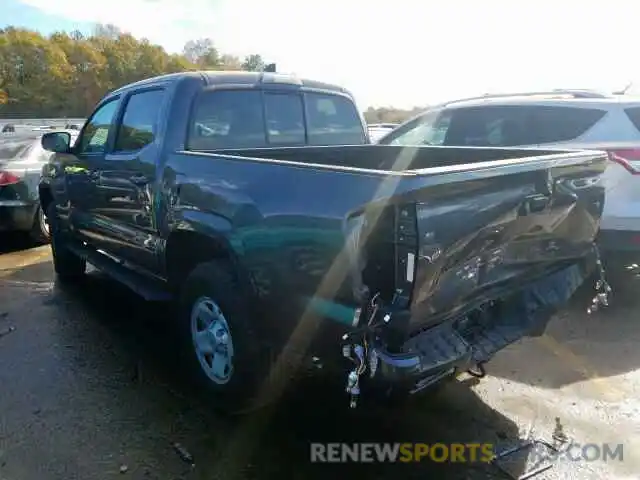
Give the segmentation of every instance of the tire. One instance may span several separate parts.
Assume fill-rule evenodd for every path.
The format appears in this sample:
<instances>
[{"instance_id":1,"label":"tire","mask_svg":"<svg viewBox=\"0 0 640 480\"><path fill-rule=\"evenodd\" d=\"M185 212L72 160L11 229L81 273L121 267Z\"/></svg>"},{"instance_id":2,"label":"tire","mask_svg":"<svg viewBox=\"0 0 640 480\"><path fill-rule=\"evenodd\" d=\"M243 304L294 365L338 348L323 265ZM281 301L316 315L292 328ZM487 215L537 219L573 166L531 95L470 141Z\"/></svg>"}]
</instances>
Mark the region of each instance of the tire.
<instances>
[{"instance_id":1,"label":"tire","mask_svg":"<svg viewBox=\"0 0 640 480\"><path fill-rule=\"evenodd\" d=\"M273 396L269 375L271 364L268 353L256 331L256 320L251 313L249 298L233 274L230 266L224 261L213 261L197 265L184 282L180 297L178 332L180 356L190 380L211 399L215 409L227 414L237 414L246 413L270 403Z\"/></svg>"},{"instance_id":2,"label":"tire","mask_svg":"<svg viewBox=\"0 0 640 480\"><path fill-rule=\"evenodd\" d=\"M48 216L44 214L43 208L39 206L37 209L30 234L31 239L36 243L41 244L45 244L50 242L50 230L48 222Z\"/></svg>"},{"instance_id":3,"label":"tire","mask_svg":"<svg viewBox=\"0 0 640 480\"><path fill-rule=\"evenodd\" d=\"M76 255L65 246L68 240L64 231L61 230L55 206L52 202L47 209L47 215L49 222L51 235L50 240L54 269L59 280L63 282L73 282L83 277L86 270L86 261Z\"/></svg>"}]
</instances>

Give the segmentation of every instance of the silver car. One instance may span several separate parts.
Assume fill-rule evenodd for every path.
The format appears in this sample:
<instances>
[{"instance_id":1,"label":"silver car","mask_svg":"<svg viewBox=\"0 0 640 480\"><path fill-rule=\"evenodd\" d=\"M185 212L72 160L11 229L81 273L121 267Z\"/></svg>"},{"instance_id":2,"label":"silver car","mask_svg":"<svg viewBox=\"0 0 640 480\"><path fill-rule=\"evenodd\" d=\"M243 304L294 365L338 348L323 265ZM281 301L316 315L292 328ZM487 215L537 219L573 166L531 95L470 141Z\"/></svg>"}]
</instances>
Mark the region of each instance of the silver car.
<instances>
[{"instance_id":1,"label":"silver car","mask_svg":"<svg viewBox=\"0 0 640 480\"><path fill-rule=\"evenodd\" d=\"M40 243L49 241L49 228L46 217L39 206L38 184L42 169L52 154L42 148L40 140L42 133L38 132L5 132L0 135L0 235L10 231L19 231L27 233L36 241ZM73 142L77 137L78 131L70 130Z\"/></svg>"}]
</instances>

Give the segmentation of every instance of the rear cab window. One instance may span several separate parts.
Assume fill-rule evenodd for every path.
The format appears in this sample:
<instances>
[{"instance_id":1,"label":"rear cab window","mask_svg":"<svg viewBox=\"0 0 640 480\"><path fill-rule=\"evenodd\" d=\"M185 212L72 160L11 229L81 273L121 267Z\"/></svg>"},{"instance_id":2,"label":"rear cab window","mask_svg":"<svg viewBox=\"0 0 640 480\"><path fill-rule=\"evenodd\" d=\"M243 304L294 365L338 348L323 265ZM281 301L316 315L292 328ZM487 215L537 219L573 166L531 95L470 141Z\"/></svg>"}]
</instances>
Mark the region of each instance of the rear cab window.
<instances>
[{"instance_id":1,"label":"rear cab window","mask_svg":"<svg viewBox=\"0 0 640 480\"><path fill-rule=\"evenodd\" d=\"M354 102L348 98L337 94L302 91L281 91L266 89L220 89L203 91L195 100L190 120L186 147L190 150L207 150L315 145L362 144L366 142L364 127Z\"/></svg>"},{"instance_id":2,"label":"rear cab window","mask_svg":"<svg viewBox=\"0 0 640 480\"><path fill-rule=\"evenodd\" d=\"M512 146L545 144L572 140L582 135L606 114L605 110L591 108L536 105L490 105L482 106L453 108L425 114L382 141L394 145L430 145L463 146L506 147Z\"/></svg>"},{"instance_id":3,"label":"rear cab window","mask_svg":"<svg viewBox=\"0 0 640 480\"><path fill-rule=\"evenodd\" d=\"M197 98L190 122L187 143L187 148L193 150L207 150L264 147L267 143L264 116L260 91L254 90L216 90L204 92Z\"/></svg>"},{"instance_id":4,"label":"rear cab window","mask_svg":"<svg viewBox=\"0 0 640 480\"><path fill-rule=\"evenodd\" d=\"M305 93L308 119L308 140L310 145L357 145L365 142L363 126L357 110L353 102L343 96L318 93Z\"/></svg>"},{"instance_id":5,"label":"rear cab window","mask_svg":"<svg viewBox=\"0 0 640 480\"><path fill-rule=\"evenodd\" d=\"M302 96L298 94L264 92L264 99L267 129L267 133L268 145L273 146L304 145L306 141L306 134Z\"/></svg>"}]
</instances>

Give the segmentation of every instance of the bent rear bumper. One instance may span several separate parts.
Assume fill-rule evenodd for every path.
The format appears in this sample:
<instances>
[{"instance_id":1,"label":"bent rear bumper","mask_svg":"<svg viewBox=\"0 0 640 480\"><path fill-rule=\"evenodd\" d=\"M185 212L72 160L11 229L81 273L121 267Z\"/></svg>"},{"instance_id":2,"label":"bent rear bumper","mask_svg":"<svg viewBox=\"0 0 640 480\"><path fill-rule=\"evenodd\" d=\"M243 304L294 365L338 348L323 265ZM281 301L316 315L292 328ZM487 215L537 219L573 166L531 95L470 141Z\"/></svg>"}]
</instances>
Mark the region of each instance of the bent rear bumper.
<instances>
[{"instance_id":1,"label":"bent rear bumper","mask_svg":"<svg viewBox=\"0 0 640 480\"><path fill-rule=\"evenodd\" d=\"M499 305L460 319L443 323L429 329L412 338L404 345L402 353L390 353L380 346L374 347L379 359L378 381L405 384L414 393L456 372L461 372L488 361L500 350L526 336L538 336L542 334L553 314L565 305L588 275L580 265L573 265L535 282L516 294L506 299Z\"/></svg>"}]
</instances>

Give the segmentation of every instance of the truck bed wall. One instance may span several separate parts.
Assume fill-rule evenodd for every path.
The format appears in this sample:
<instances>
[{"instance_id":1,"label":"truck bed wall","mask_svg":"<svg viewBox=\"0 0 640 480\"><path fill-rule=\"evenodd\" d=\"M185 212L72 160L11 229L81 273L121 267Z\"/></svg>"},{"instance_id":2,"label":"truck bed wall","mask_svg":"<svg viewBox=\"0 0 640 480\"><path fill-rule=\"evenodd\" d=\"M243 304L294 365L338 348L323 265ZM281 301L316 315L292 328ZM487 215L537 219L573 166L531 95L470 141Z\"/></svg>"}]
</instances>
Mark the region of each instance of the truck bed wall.
<instances>
[{"instance_id":1,"label":"truck bed wall","mask_svg":"<svg viewBox=\"0 0 640 480\"><path fill-rule=\"evenodd\" d=\"M176 194L159 205L172 205L166 228L170 231L183 228L221 234L226 237L240 259L262 283L259 289L267 295L278 291L288 298L298 295L315 295L324 299L354 303L349 256L343 257L348 219L365 213L380 230L371 236L384 246L395 233L393 221L386 222L384 212L402 205L417 205L420 243L415 280L423 286L417 297L432 298L441 270L455 272L485 252L488 240L496 248L517 243L512 250L519 265L547 263L549 255L558 258L581 256L585 247L590 245L597 229L603 201L602 187L580 182L600 176L606 162L604 154L589 152L536 158L516 165L492 165L489 159L523 158L548 152L528 149L403 148L380 146L341 146L223 151L206 154L180 152L171 155L162 167L164 190ZM363 163L377 155L389 161L406 151L414 150L419 161L444 164L463 158L465 162L487 160L482 171L464 168L453 173L433 172L427 169L414 175L323 167L306 168L298 163L303 159L330 162L342 155ZM550 208L532 216L518 216L528 196L543 194L552 185L558 185ZM434 300L438 311L419 312L418 316L431 317L455 303L444 292L442 297ZM556 240L555 253L538 252L532 245L546 248L549 239ZM434 252L441 252L437 265L421 264ZM294 158L299 162L253 161L245 156L285 160ZM458 287L446 290L471 295L475 293L477 285L471 284L468 291ZM388 260L391 253L378 253L374 247L370 255ZM512 281L514 268L508 272ZM385 265L374 265L386 271Z\"/></svg>"},{"instance_id":2,"label":"truck bed wall","mask_svg":"<svg viewBox=\"0 0 640 480\"><path fill-rule=\"evenodd\" d=\"M244 157L262 158L298 162L312 164L333 165L380 170L399 171L467 164L492 161L513 159L563 153L563 150L524 149L469 147L410 147L383 145L351 145L353 146L297 147L220 150L214 153Z\"/></svg>"}]
</instances>

